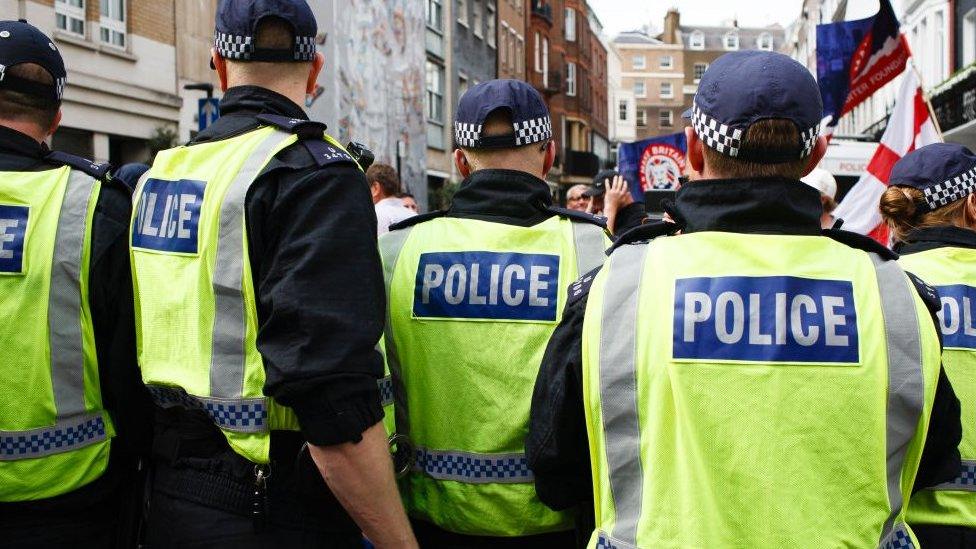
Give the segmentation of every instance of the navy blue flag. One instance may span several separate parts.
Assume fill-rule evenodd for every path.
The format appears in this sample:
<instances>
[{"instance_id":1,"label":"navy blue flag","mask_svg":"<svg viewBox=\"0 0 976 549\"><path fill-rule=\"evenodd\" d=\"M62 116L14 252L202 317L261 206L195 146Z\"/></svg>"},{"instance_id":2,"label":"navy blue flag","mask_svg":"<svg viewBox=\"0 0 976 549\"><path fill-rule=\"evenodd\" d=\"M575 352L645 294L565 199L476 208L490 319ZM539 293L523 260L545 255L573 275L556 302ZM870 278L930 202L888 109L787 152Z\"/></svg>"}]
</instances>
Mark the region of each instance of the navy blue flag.
<instances>
[{"instance_id":1,"label":"navy blue flag","mask_svg":"<svg viewBox=\"0 0 976 549\"><path fill-rule=\"evenodd\" d=\"M817 25L817 77L823 101L827 132L831 134L839 119L905 70L906 62L911 54L906 41L900 32L900 26L889 0L881 0L878 13L870 18Z\"/></svg>"},{"instance_id":2,"label":"navy blue flag","mask_svg":"<svg viewBox=\"0 0 976 549\"><path fill-rule=\"evenodd\" d=\"M648 139L632 143L624 143L619 146L618 159L618 170L627 181L635 201L644 202L644 192L655 190L676 190L679 183L678 178L685 173L687 146L685 135L683 132Z\"/></svg>"}]
</instances>

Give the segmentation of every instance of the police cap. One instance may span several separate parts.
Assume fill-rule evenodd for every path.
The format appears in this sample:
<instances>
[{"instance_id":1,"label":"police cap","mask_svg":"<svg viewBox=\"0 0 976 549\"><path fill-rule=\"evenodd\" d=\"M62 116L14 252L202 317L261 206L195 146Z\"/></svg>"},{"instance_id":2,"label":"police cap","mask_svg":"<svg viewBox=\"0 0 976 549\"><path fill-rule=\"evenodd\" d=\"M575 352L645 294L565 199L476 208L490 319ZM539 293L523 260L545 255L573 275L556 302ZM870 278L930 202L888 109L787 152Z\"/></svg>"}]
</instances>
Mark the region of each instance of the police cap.
<instances>
[{"instance_id":1,"label":"police cap","mask_svg":"<svg viewBox=\"0 0 976 549\"><path fill-rule=\"evenodd\" d=\"M925 205L919 205L918 212L923 213L940 208L976 192L976 155L965 146L949 143L934 143L920 148L907 154L893 166L889 179L890 185L916 188L924 193Z\"/></svg>"},{"instance_id":2,"label":"police cap","mask_svg":"<svg viewBox=\"0 0 976 549\"><path fill-rule=\"evenodd\" d=\"M522 81L514 80L491 80L475 86L464 93L459 102L454 124L455 138L458 147L470 149L493 149L512 148L546 141L552 138L552 126L548 108L539 93L530 85ZM482 136L485 122L491 113L500 109L507 110L511 115L513 130L511 134L495 136Z\"/></svg>"},{"instance_id":3,"label":"police cap","mask_svg":"<svg viewBox=\"0 0 976 549\"><path fill-rule=\"evenodd\" d=\"M49 99L51 103L59 103L62 98L66 80L66 70L61 54L53 41L37 28L23 20L0 20L0 89L12 91ZM14 65L32 63L40 66L50 73L54 81L54 85L47 85L11 75L7 70Z\"/></svg>"},{"instance_id":4,"label":"police cap","mask_svg":"<svg viewBox=\"0 0 976 549\"><path fill-rule=\"evenodd\" d=\"M823 110L819 88L814 78L806 68L786 55L764 51L739 51L723 55L712 63L701 78L692 107L682 115L690 120L696 134L709 147L726 156L758 163L771 164L790 162L808 157L816 147ZM761 150L751 150L742 144L748 129L755 123L767 119L784 119L792 121L796 126L800 137L794 149L777 155Z\"/></svg>"},{"instance_id":5,"label":"police cap","mask_svg":"<svg viewBox=\"0 0 976 549\"><path fill-rule=\"evenodd\" d=\"M217 8L214 44L219 55L224 58L239 61L284 62L309 62L316 57L315 39L317 32L317 22L306 0L220 0ZM292 26L295 37L292 47L283 49L255 48L255 30L264 17L275 17L284 21Z\"/></svg>"}]
</instances>

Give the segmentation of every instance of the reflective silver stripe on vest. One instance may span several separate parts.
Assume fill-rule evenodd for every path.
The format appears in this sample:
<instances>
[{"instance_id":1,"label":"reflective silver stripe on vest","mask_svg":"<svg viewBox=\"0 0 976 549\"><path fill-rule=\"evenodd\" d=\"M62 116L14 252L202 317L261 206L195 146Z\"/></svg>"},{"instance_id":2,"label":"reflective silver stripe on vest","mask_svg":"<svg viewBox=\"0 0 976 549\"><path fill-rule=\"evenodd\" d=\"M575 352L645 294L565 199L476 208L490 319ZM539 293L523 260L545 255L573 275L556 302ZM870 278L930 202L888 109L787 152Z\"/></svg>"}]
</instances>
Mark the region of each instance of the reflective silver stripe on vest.
<instances>
[{"instance_id":1,"label":"reflective silver stripe on vest","mask_svg":"<svg viewBox=\"0 0 976 549\"><path fill-rule=\"evenodd\" d=\"M248 158L227 190L221 205L216 259L212 283L215 296L215 315L212 345L212 361L210 370L211 396L226 399L237 399L243 395L246 351L245 347L246 313L243 292L243 281L245 251L244 220L245 199L247 191L268 161L271 153L293 135L282 131L276 131L263 140Z\"/></svg>"},{"instance_id":2,"label":"reflective silver stripe on vest","mask_svg":"<svg viewBox=\"0 0 976 549\"><path fill-rule=\"evenodd\" d=\"M637 529L641 511L643 482L640 458L640 429L638 418L636 379L636 337L640 281L649 247L645 245L627 245L618 249L610 256L608 274L604 289L599 358L600 399L610 486L616 516L611 536L625 545L636 546Z\"/></svg>"},{"instance_id":3,"label":"reflective silver stripe on vest","mask_svg":"<svg viewBox=\"0 0 976 549\"><path fill-rule=\"evenodd\" d=\"M198 396L188 394L183 388L154 385L147 386L155 403L162 408L182 407L187 409L200 410L208 414L214 422L223 430L245 433L258 433L268 431L268 415L267 402L265 398L244 398L230 399Z\"/></svg>"},{"instance_id":4,"label":"reflective silver stripe on vest","mask_svg":"<svg viewBox=\"0 0 976 549\"><path fill-rule=\"evenodd\" d=\"M904 523L898 523L887 537L882 539L878 549L915 549L915 545L910 536Z\"/></svg>"},{"instance_id":5,"label":"reflective silver stripe on vest","mask_svg":"<svg viewBox=\"0 0 976 549\"><path fill-rule=\"evenodd\" d=\"M636 546L622 542L612 538L604 531L598 531L597 534L598 535L595 547L598 549L636 549Z\"/></svg>"},{"instance_id":6,"label":"reflective silver stripe on vest","mask_svg":"<svg viewBox=\"0 0 976 549\"><path fill-rule=\"evenodd\" d=\"M916 433L918 423L924 404L924 384L920 332L914 297L915 291L901 267L894 261L886 261L875 254L870 254L875 267L880 295L886 335L888 371L888 396L886 426L887 470L887 484L891 514L885 522L880 541L883 547L886 539L892 539L894 523L901 511L904 501L900 481L907 450Z\"/></svg>"},{"instance_id":7,"label":"reflective silver stripe on vest","mask_svg":"<svg viewBox=\"0 0 976 549\"><path fill-rule=\"evenodd\" d=\"M404 229L392 231L383 236L379 241L379 249L383 262L384 279L387 301L386 324L384 331L384 341L387 364L391 373L391 378L394 408L395 426L396 433L400 435L409 436L410 428L406 392L403 382L402 369L397 350L393 332L390 310L390 302L393 277L398 259L403 248L414 227L409 227ZM381 394L383 389L381 385Z\"/></svg>"},{"instance_id":8,"label":"reflective silver stripe on vest","mask_svg":"<svg viewBox=\"0 0 976 549\"><path fill-rule=\"evenodd\" d=\"M606 258L605 252L607 248L604 230L600 227L587 222L572 222L578 273L579 278L603 264Z\"/></svg>"},{"instance_id":9,"label":"reflective silver stripe on vest","mask_svg":"<svg viewBox=\"0 0 976 549\"><path fill-rule=\"evenodd\" d=\"M59 423L67 418L75 418L86 413L84 390L84 358L82 328L81 282L82 258L85 241L89 202L95 187L95 180L85 173L71 170L61 206L52 262L48 308L49 339L51 352L51 378L57 418Z\"/></svg>"},{"instance_id":10,"label":"reflective silver stripe on vest","mask_svg":"<svg viewBox=\"0 0 976 549\"><path fill-rule=\"evenodd\" d=\"M976 461L968 460L962 460L961 464L962 466L960 475L951 481L937 485L927 489L942 491L965 491L976 492Z\"/></svg>"},{"instance_id":11,"label":"reflective silver stripe on vest","mask_svg":"<svg viewBox=\"0 0 976 549\"><path fill-rule=\"evenodd\" d=\"M505 483L528 483L534 481L534 477L528 466L527 459L524 453L499 454L481 454L468 452L431 450L424 448L417 448L414 470L423 472L434 479L455 481L472 484Z\"/></svg>"},{"instance_id":12,"label":"reflective silver stripe on vest","mask_svg":"<svg viewBox=\"0 0 976 549\"><path fill-rule=\"evenodd\" d=\"M394 396L392 376L388 375L378 381L378 385L381 398L381 405L384 407L388 406L394 403Z\"/></svg>"},{"instance_id":13,"label":"reflective silver stripe on vest","mask_svg":"<svg viewBox=\"0 0 976 549\"><path fill-rule=\"evenodd\" d=\"M78 449L104 440L106 436L105 423L101 414L83 414L75 417L59 419L54 426L38 428L26 431L0 431L0 461L9 461L42 457Z\"/></svg>"}]
</instances>

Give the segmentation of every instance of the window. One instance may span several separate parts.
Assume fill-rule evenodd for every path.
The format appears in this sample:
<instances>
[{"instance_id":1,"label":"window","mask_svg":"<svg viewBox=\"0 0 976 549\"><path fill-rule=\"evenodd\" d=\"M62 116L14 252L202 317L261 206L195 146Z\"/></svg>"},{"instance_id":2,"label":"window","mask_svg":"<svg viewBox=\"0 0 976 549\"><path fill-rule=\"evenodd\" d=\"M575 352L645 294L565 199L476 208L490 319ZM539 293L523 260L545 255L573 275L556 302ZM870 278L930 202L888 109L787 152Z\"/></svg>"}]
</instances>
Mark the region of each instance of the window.
<instances>
[{"instance_id":1,"label":"window","mask_svg":"<svg viewBox=\"0 0 976 549\"><path fill-rule=\"evenodd\" d=\"M540 33L536 32L534 36L534 41L535 45L534 52L535 71L538 73L542 73L541 54L541 40Z\"/></svg>"},{"instance_id":2,"label":"window","mask_svg":"<svg viewBox=\"0 0 976 549\"><path fill-rule=\"evenodd\" d=\"M694 72L694 82L697 83L701 80L709 65L705 63L695 63L693 68Z\"/></svg>"},{"instance_id":3,"label":"window","mask_svg":"<svg viewBox=\"0 0 976 549\"><path fill-rule=\"evenodd\" d=\"M442 0L426 0L426 24L428 28L436 31L441 32L443 28L442 18L442 13L443 9L442 4Z\"/></svg>"},{"instance_id":4,"label":"window","mask_svg":"<svg viewBox=\"0 0 976 549\"><path fill-rule=\"evenodd\" d=\"M510 42L508 32L508 25L503 20L501 30L499 34L499 44L500 46L498 54L503 67L508 68L510 64L511 57L509 47Z\"/></svg>"},{"instance_id":5,"label":"window","mask_svg":"<svg viewBox=\"0 0 976 549\"><path fill-rule=\"evenodd\" d=\"M643 98L647 97L646 92L646 87L644 81L639 81L634 83L634 92L636 97Z\"/></svg>"},{"instance_id":6,"label":"window","mask_svg":"<svg viewBox=\"0 0 976 549\"><path fill-rule=\"evenodd\" d=\"M122 48L126 48L126 25L125 0L101 0L100 5L100 34L101 42L115 47Z\"/></svg>"},{"instance_id":7,"label":"window","mask_svg":"<svg viewBox=\"0 0 976 549\"><path fill-rule=\"evenodd\" d=\"M618 103L618 117L620 121L628 121L628 102L625 100L620 100Z\"/></svg>"},{"instance_id":8,"label":"window","mask_svg":"<svg viewBox=\"0 0 976 549\"><path fill-rule=\"evenodd\" d=\"M459 73L458 88L458 99L460 102L460 99L469 88L469 81L467 76L464 72Z\"/></svg>"},{"instance_id":9,"label":"window","mask_svg":"<svg viewBox=\"0 0 976 549\"><path fill-rule=\"evenodd\" d=\"M659 62L659 69L673 69L673 57L669 55L665 55L660 57Z\"/></svg>"},{"instance_id":10,"label":"window","mask_svg":"<svg viewBox=\"0 0 976 549\"><path fill-rule=\"evenodd\" d=\"M662 109L659 113L659 126L662 128L669 128L673 126L673 111L666 109Z\"/></svg>"},{"instance_id":11,"label":"window","mask_svg":"<svg viewBox=\"0 0 976 549\"><path fill-rule=\"evenodd\" d=\"M55 0L56 29L83 37L85 37L85 0Z\"/></svg>"},{"instance_id":12,"label":"window","mask_svg":"<svg viewBox=\"0 0 976 549\"><path fill-rule=\"evenodd\" d=\"M571 8L565 8L565 39L571 42L576 41L577 32L576 17L576 11Z\"/></svg>"},{"instance_id":13,"label":"window","mask_svg":"<svg viewBox=\"0 0 976 549\"><path fill-rule=\"evenodd\" d=\"M549 41L547 37L543 37L542 42L542 63L543 83L543 87L547 88L549 83L548 77L549 75L548 69L549 67Z\"/></svg>"},{"instance_id":14,"label":"window","mask_svg":"<svg viewBox=\"0 0 976 549\"><path fill-rule=\"evenodd\" d=\"M466 26L468 25L468 7L467 0L456 0L456 15L457 21Z\"/></svg>"},{"instance_id":15,"label":"window","mask_svg":"<svg viewBox=\"0 0 976 549\"><path fill-rule=\"evenodd\" d=\"M515 66L516 72L521 74L523 70L524 54L524 41L521 36L517 36L515 52Z\"/></svg>"},{"instance_id":16,"label":"window","mask_svg":"<svg viewBox=\"0 0 976 549\"><path fill-rule=\"evenodd\" d=\"M948 57L945 53L946 38L945 33L945 17L942 11L935 12L935 38L934 40L935 44L933 64L936 76L932 81L933 84L945 80L948 75L946 68Z\"/></svg>"},{"instance_id":17,"label":"window","mask_svg":"<svg viewBox=\"0 0 976 549\"><path fill-rule=\"evenodd\" d=\"M736 32L733 31L726 34L724 38L724 45L726 50L739 50L739 38Z\"/></svg>"},{"instance_id":18,"label":"window","mask_svg":"<svg viewBox=\"0 0 976 549\"><path fill-rule=\"evenodd\" d=\"M487 5L486 34L486 38L487 44L491 47L496 47L496 11L495 0L489 0Z\"/></svg>"},{"instance_id":19,"label":"window","mask_svg":"<svg viewBox=\"0 0 976 549\"><path fill-rule=\"evenodd\" d=\"M647 124L647 113L645 109L638 109L636 113L636 126L641 127L645 127Z\"/></svg>"},{"instance_id":20,"label":"window","mask_svg":"<svg viewBox=\"0 0 976 549\"><path fill-rule=\"evenodd\" d=\"M427 60L426 67L426 92L425 97L427 121L427 135L428 145L435 148L444 149L444 67Z\"/></svg>"},{"instance_id":21,"label":"window","mask_svg":"<svg viewBox=\"0 0 976 549\"><path fill-rule=\"evenodd\" d=\"M660 98L665 99L673 98L673 84L670 82L662 82L660 85Z\"/></svg>"},{"instance_id":22,"label":"window","mask_svg":"<svg viewBox=\"0 0 976 549\"><path fill-rule=\"evenodd\" d=\"M646 59L644 55L635 55L633 58L633 68L638 70L642 70L646 68Z\"/></svg>"},{"instance_id":23,"label":"window","mask_svg":"<svg viewBox=\"0 0 976 549\"><path fill-rule=\"evenodd\" d=\"M758 37L757 41L757 45L758 49L768 51L772 51L773 47L773 38L771 34L764 32Z\"/></svg>"},{"instance_id":24,"label":"window","mask_svg":"<svg viewBox=\"0 0 976 549\"><path fill-rule=\"evenodd\" d=\"M703 50L705 45L704 35L701 31L693 31L690 37L689 44L690 49Z\"/></svg>"},{"instance_id":25,"label":"window","mask_svg":"<svg viewBox=\"0 0 976 549\"><path fill-rule=\"evenodd\" d=\"M576 71L577 67L575 63L569 62L567 65L566 70L567 96L576 96L577 92L577 88Z\"/></svg>"},{"instance_id":26,"label":"window","mask_svg":"<svg viewBox=\"0 0 976 549\"><path fill-rule=\"evenodd\" d=\"M472 0L472 11L471 23L475 36L479 37L479 38L483 36L483 9L481 0Z\"/></svg>"},{"instance_id":27,"label":"window","mask_svg":"<svg viewBox=\"0 0 976 549\"><path fill-rule=\"evenodd\" d=\"M963 19L963 41L962 66L968 66L976 61L976 7L967 12Z\"/></svg>"}]
</instances>

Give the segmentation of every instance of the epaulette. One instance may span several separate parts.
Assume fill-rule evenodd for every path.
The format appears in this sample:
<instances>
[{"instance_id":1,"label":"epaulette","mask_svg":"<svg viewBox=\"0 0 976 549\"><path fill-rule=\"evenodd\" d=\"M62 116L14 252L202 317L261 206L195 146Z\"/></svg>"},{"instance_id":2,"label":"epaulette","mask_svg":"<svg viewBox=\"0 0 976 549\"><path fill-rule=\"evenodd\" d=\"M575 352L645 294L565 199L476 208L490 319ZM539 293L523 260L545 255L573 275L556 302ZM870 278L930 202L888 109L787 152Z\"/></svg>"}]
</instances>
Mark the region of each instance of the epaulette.
<instances>
[{"instance_id":1,"label":"epaulette","mask_svg":"<svg viewBox=\"0 0 976 549\"><path fill-rule=\"evenodd\" d=\"M928 284L911 272L906 271L906 273L912 281L919 294L932 314L940 311L942 306L941 302L941 298L936 288Z\"/></svg>"},{"instance_id":2,"label":"epaulette","mask_svg":"<svg viewBox=\"0 0 976 549\"><path fill-rule=\"evenodd\" d=\"M599 266L582 276L570 285L568 289L568 293L567 306L578 301L588 294L590 288L596 276L603 266Z\"/></svg>"},{"instance_id":3,"label":"epaulette","mask_svg":"<svg viewBox=\"0 0 976 549\"><path fill-rule=\"evenodd\" d=\"M621 246L634 243L649 241L659 237L673 235L682 228L678 225L670 222L662 221L651 223L646 223L633 228L625 232L618 237L608 251L608 255Z\"/></svg>"},{"instance_id":4,"label":"epaulette","mask_svg":"<svg viewBox=\"0 0 976 549\"><path fill-rule=\"evenodd\" d=\"M437 218L445 216L447 212L446 210L436 210L427 213L416 215L399 222L390 225L389 230L391 231L398 230L414 226L421 223Z\"/></svg>"},{"instance_id":5,"label":"epaulette","mask_svg":"<svg viewBox=\"0 0 976 549\"><path fill-rule=\"evenodd\" d=\"M59 151L50 151L43 159L50 163L63 166L67 166L85 173L98 180L105 182L110 180L109 172L112 167L109 163L97 163L87 159Z\"/></svg>"},{"instance_id":6,"label":"epaulette","mask_svg":"<svg viewBox=\"0 0 976 549\"><path fill-rule=\"evenodd\" d=\"M351 155L323 138L327 129L327 124L314 121L269 114L261 114L256 117L258 121L275 127L298 136L300 142L311 155L320 168L331 164L349 162L356 163L356 159Z\"/></svg>"},{"instance_id":7,"label":"epaulette","mask_svg":"<svg viewBox=\"0 0 976 549\"><path fill-rule=\"evenodd\" d=\"M563 218L567 218L575 221L588 223L596 225L602 228L606 229L606 220L585 212L558 207L550 206L546 210Z\"/></svg>"},{"instance_id":8,"label":"epaulette","mask_svg":"<svg viewBox=\"0 0 976 549\"><path fill-rule=\"evenodd\" d=\"M898 254L869 237L858 233L833 228L823 230L822 234L836 241L857 249L871 253L875 253L886 260L896 260L900 257Z\"/></svg>"}]
</instances>

